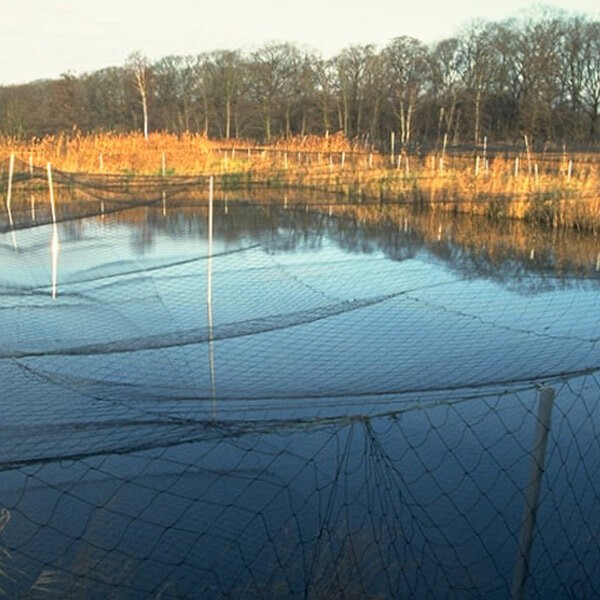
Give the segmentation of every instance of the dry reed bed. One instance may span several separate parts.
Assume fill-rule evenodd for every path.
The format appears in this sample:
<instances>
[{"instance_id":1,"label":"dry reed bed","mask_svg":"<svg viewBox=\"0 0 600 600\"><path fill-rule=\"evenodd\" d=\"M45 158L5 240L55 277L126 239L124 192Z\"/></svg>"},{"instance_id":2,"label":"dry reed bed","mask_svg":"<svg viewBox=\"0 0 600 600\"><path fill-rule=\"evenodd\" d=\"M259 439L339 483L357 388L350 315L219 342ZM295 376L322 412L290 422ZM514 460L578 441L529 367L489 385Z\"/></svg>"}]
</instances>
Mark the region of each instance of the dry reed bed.
<instances>
[{"instance_id":1,"label":"dry reed bed","mask_svg":"<svg viewBox=\"0 0 600 600\"><path fill-rule=\"evenodd\" d=\"M0 160L5 182L9 154L14 153L18 160L17 168L26 173L28 164L43 168L49 162L55 169L76 174L119 174L132 178L136 176L187 176L215 174L222 177L222 184L231 187L260 183L276 188L296 187L335 192L351 200L374 198L384 202L417 204L438 210L490 216L496 218L526 219L558 227L598 230L600 226L600 163L594 155L552 156L525 153L511 157L458 156L435 154L423 156L411 155L386 156L353 147L343 136L307 137L280 141L267 147L237 140L211 140L199 135L152 134L147 141L140 135L103 134L47 137L26 142L14 139L0 139Z\"/></svg>"}]
</instances>

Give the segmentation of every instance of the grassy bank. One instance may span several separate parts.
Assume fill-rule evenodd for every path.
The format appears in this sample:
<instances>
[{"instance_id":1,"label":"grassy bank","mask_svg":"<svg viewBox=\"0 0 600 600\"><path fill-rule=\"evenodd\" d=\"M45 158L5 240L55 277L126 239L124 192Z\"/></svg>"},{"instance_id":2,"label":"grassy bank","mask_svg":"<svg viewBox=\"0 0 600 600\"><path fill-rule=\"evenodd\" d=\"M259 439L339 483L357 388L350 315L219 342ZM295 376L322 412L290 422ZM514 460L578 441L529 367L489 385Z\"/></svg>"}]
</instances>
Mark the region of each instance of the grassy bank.
<instances>
[{"instance_id":1,"label":"grassy bank","mask_svg":"<svg viewBox=\"0 0 600 600\"><path fill-rule=\"evenodd\" d=\"M0 140L0 155L4 192L7 186L9 157L12 152L17 158L15 170L25 182L28 171L42 172L48 162L57 170L80 175L135 177L157 177L161 180L216 174L221 186L233 189L256 184L283 189L290 187L334 192L351 201L369 199L392 204L414 204L437 211L485 215L495 220L520 219L555 227L597 231L600 227L600 163L595 155L574 155L548 156L544 154L516 153L510 156L486 156L485 152L456 155L444 153L383 155L353 146L343 136L313 137L281 141L269 146L260 146L250 142L214 140L195 135L153 134L147 142L141 135L54 136L28 142L9 139Z\"/></svg>"}]
</instances>

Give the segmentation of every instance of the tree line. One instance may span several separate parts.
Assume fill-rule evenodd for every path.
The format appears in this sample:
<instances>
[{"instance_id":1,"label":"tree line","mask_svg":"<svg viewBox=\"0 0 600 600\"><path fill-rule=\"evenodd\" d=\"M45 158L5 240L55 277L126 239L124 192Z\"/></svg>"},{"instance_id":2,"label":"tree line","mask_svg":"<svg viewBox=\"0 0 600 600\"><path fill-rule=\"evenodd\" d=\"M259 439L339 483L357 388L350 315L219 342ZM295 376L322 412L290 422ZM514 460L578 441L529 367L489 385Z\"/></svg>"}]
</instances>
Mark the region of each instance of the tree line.
<instances>
[{"instance_id":1,"label":"tree line","mask_svg":"<svg viewBox=\"0 0 600 600\"><path fill-rule=\"evenodd\" d=\"M287 42L268 43L252 51L217 50L196 55L168 56L154 62L136 52L124 64L81 75L63 74L59 79L35 81L27 84L0 87L0 133L25 138L68 132L121 132L142 131L195 132L222 139L248 138L264 142L292 136L319 135L341 131L349 139L382 148L389 145L391 131L397 144L404 147L437 144L480 144L484 141L514 143L525 139L539 147L547 144L588 146L598 142L600 135L600 22L589 17L544 9L502 22L476 21L455 36L428 45L410 36L395 37L382 49L370 44L348 46L329 59L315 51Z\"/></svg>"}]
</instances>

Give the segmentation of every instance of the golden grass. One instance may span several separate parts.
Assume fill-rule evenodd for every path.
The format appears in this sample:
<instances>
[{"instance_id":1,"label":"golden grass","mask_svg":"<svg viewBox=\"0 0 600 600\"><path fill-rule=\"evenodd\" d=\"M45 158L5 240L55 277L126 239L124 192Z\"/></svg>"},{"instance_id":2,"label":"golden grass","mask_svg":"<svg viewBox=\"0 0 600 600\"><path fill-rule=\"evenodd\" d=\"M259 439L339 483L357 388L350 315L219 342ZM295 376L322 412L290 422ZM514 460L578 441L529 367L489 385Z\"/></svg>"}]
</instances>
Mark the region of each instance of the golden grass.
<instances>
[{"instance_id":1,"label":"golden grass","mask_svg":"<svg viewBox=\"0 0 600 600\"><path fill-rule=\"evenodd\" d=\"M260 146L250 141L238 140L211 140L201 135L154 133L147 141L139 134L120 135L116 134L56 136L26 141L8 138L0 139L0 159L2 165L8 164L8 156L14 152L23 171L30 162L43 168L49 161L55 169L73 173L147 175L226 175L239 182L265 183L277 187L298 187L339 192L352 199L367 197L389 202L406 202L427 205L436 210L486 215L495 218L527 219L559 227L594 229L600 227L600 162L593 155L554 156L523 154L509 159L431 154L423 156L407 155L392 157L357 149L341 135L323 137L309 136L278 141L269 146Z\"/></svg>"}]
</instances>

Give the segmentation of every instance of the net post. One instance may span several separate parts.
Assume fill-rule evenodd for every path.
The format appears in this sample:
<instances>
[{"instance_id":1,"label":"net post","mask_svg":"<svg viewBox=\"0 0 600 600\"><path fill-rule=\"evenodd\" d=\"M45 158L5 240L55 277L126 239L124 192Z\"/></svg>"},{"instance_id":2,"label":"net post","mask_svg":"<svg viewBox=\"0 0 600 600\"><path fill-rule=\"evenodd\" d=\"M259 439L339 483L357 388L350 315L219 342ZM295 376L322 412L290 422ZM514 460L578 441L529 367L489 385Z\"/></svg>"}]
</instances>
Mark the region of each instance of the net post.
<instances>
[{"instance_id":1,"label":"net post","mask_svg":"<svg viewBox=\"0 0 600 600\"><path fill-rule=\"evenodd\" d=\"M214 176L211 175L209 179L208 220L207 285L207 293L206 300L207 312L208 334L209 370L211 403L211 416L214 421L217 415L216 406L216 381L215 370L214 347L213 321L212 298L212 269L213 247L214 191Z\"/></svg>"},{"instance_id":2,"label":"net post","mask_svg":"<svg viewBox=\"0 0 600 600\"><path fill-rule=\"evenodd\" d=\"M539 391L538 409L534 439L531 456L529 479L525 489L525 502L519 538L519 546L513 581L511 597L515 600L519 600L523 598L528 571L530 554L533 540L533 534L538 506L545 460L548 435L551 428L551 418L555 394L555 390L549 386L542 386Z\"/></svg>"},{"instance_id":3,"label":"net post","mask_svg":"<svg viewBox=\"0 0 600 600\"><path fill-rule=\"evenodd\" d=\"M10 153L9 170L8 182L7 197L7 209L9 213L9 217L11 221L12 226L11 208L12 188L12 183L14 171L14 165L15 157L14 153Z\"/></svg>"},{"instance_id":4,"label":"net post","mask_svg":"<svg viewBox=\"0 0 600 600\"><path fill-rule=\"evenodd\" d=\"M50 206L51 206L52 221L55 225L56 221L55 200L54 198L53 185L51 164L49 161L47 164L47 176L49 191Z\"/></svg>"}]
</instances>

